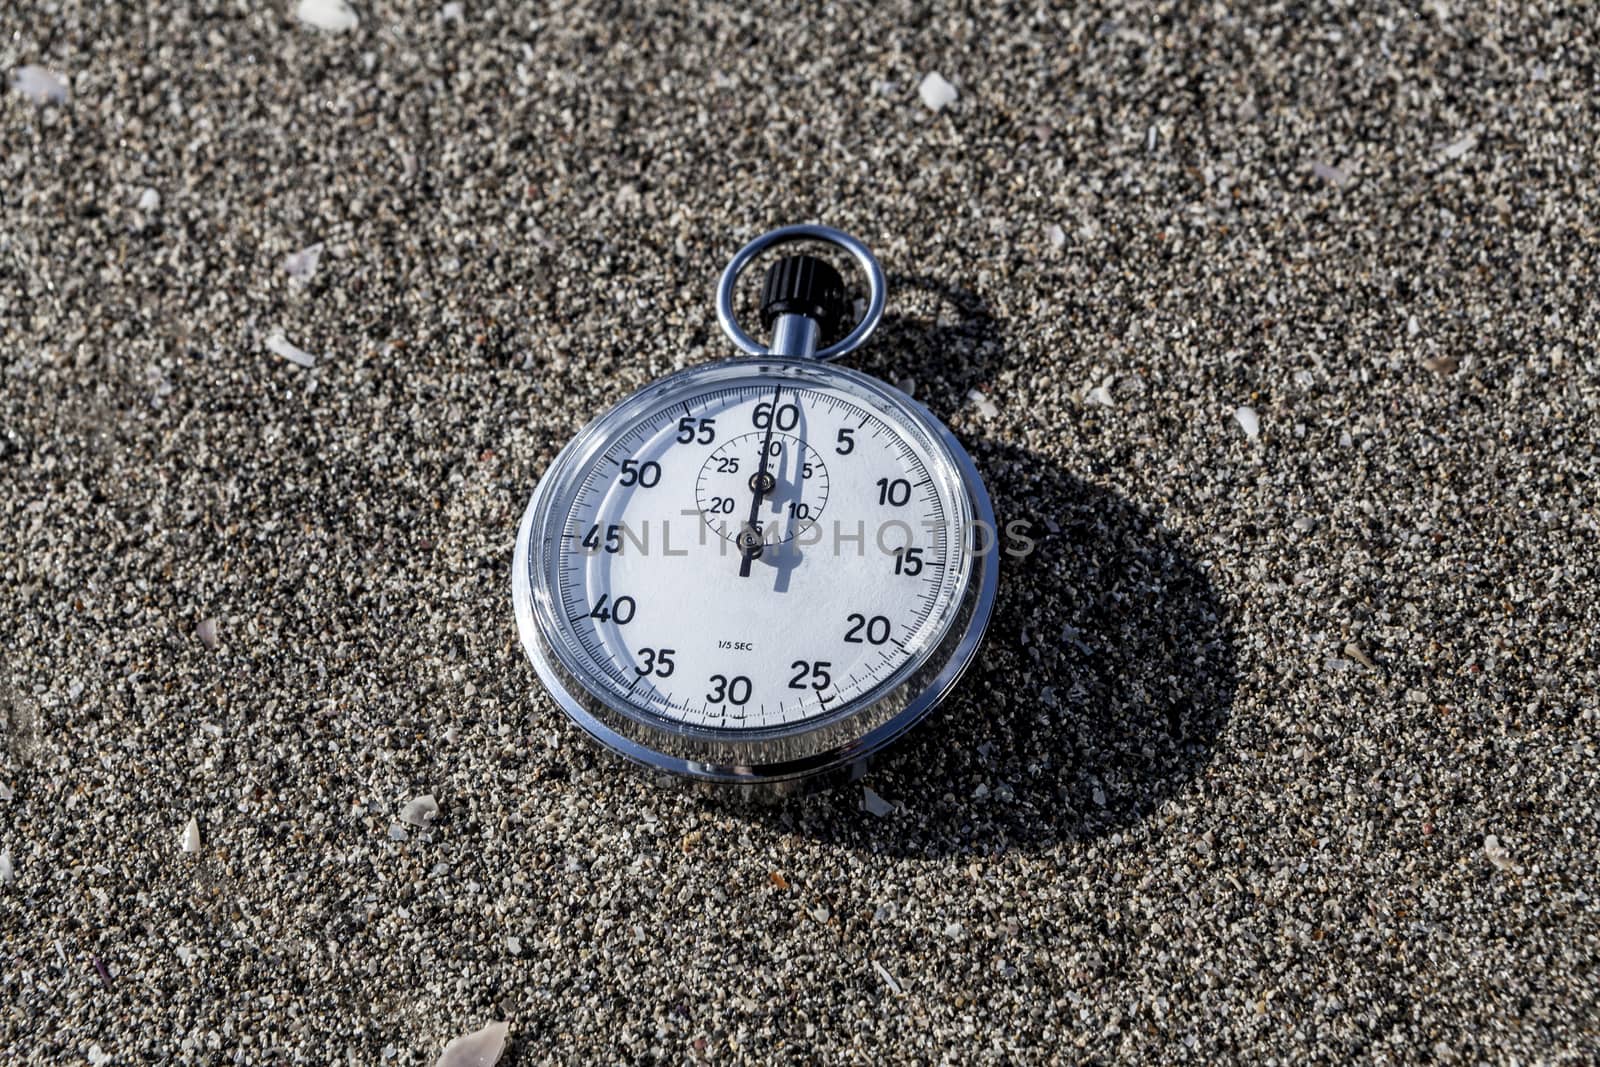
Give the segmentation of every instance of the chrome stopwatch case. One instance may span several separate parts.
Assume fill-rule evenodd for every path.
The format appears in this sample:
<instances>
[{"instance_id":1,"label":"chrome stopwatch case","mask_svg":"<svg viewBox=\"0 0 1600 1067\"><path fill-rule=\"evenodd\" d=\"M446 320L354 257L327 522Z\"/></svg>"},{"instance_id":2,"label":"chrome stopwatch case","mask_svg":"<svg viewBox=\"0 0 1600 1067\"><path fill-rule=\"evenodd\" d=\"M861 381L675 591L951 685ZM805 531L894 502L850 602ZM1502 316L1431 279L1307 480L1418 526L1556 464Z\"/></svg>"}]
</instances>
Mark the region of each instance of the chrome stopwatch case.
<instances>
[{"instance_id":1,"label":"chrome stopwatch case","mask_svg":"<svg viewBox=\"0 0 1600 1067\"><path fill-rule=\"evenodd\" d=\"M997 578L994 517L983 483L969 457L942 424L912 398L875 378L828 362L865 341L884 311L885 281L876 260L860 241L823 226L793 226L770 232L739 251L723 275L716 298L721 325L747 355L674 373L641 389L586 426L560 453L533 491L516 543L512 589L521 640L544 685L564 711L603 746L639 764L702 782L780 791L816 774L859 774L868 759L926 716L950 691L976 654L993 607ZM761 314L774 339L764 347L741 329L733 314L733 288L745 266L771 245L803 239L826 242L849 252L868 278L868 310L851 332L833 346L817 350L846 312L845 285L830 265L809 255L781 258L767 272Z\"/></svg>"}]
</instances>

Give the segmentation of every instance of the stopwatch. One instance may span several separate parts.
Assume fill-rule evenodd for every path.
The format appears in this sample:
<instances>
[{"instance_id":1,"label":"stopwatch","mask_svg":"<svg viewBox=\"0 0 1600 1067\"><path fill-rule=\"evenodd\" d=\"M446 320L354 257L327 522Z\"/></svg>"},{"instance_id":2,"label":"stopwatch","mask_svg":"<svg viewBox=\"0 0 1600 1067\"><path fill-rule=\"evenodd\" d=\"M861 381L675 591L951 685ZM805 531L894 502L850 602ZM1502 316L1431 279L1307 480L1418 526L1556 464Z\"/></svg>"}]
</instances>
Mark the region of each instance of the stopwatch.
<instances>
[{"instance_id":1,"label":"stopwatch","mask_svg":"<svg viewBox=\"0 0 1600 1067\"><path fill-rule=\"evenodd\" d=\"M743 355L674 372L640 389L588 424L565 446L537 483L521 522L514 555L513 596L520 637L541 681L563 711L605 748L647 768L696 782L768 794L859 774L876 754L929 714L950 692L977 653L993 607L998 573L991 503L974 464L950 432L923 405L883 381L831 362L865 342L881 318L887 297L883 271L864 243L833 228L806 224L773 230L740 249L721 277L716 299L719 322ZM770 247L805 239L845 251L867 278L866 311L843 338L823 348L853 310L841 274L822 257L794 254L776 260L765 274L759 313L771 343L752 338L735 318L734 289L747 265Z\"/></svg>"}]
</instances>

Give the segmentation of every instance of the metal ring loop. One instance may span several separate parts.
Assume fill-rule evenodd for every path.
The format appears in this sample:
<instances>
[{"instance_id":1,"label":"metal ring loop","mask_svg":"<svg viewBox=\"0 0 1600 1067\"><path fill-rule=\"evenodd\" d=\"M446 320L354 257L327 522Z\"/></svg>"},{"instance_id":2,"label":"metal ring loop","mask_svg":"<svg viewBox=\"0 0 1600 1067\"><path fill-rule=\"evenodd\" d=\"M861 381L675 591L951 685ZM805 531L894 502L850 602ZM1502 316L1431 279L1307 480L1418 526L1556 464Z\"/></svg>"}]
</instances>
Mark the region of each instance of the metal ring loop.
<instances>
[{"instance_id":1,"label":"metal ring loop","mask_svg":"<svg viewBox=\"0 0 1600 1067\"><path fill-rule=\"evenodd\" d=\"M859 240L834 228L812 224L800 224L778 228L762 235L744 246L732 259L723 273L716 293L716 310L723 331L741 350L752 355L767 355L770 349L753 338L736 322L733 305L733 295L737 281L746 266L760 253L777 244L809 239L831 244L851 254L868 278L869 305L860 322L841 340L817 352L815 358L822 360L833 360L855 349L869 337L882 317L886 302L886 282L881 268L870 250Z\"/></svg>"}]
</instances>

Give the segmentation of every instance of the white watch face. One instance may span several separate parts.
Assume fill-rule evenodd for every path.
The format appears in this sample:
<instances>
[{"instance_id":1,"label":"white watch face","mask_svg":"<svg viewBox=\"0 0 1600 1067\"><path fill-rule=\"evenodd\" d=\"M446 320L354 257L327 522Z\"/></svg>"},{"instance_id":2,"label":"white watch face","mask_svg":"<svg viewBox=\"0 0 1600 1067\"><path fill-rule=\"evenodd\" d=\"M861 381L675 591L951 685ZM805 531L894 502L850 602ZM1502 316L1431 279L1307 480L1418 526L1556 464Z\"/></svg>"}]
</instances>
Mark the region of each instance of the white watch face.
<instances>
[{"instance_id":1,"label":"white watch face","mask_svg":"<svg viewBox=\"0 0 1600 1067\"><path fill-rule=\"evenodd\" d=\"M530 545L527 576L546 599L553 632L546 636L586 686L639 713L693 729L736 732L804 727L847 711L920 662L950 629L971 569L970 510L960 474L941 444L892 393L842 373L778 374L753 368L665 391L642 406L625 404L596 425L593 441L544 501L549 513L533 525L548 543Z\"/></svg>"}]
</instances>

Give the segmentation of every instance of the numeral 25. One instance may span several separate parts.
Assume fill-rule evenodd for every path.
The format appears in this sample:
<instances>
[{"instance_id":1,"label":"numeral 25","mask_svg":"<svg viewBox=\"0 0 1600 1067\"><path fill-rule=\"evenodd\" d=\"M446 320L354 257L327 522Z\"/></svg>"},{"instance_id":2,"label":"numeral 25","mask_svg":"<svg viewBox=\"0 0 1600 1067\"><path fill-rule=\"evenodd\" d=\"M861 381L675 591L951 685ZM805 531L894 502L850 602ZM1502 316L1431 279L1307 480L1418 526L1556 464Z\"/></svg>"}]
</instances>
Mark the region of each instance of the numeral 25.
<instances>
[{"instance_id":1,"label":"numeral 25","mask_svg":"<svg viewBox=\"0 0 1600 1067\"><path fill-rule=\"evenodd\" d=\"M794 661L790 668L796 672L788 683L788 688L804 690L808 686L819 692L828 688L831 684L831 676L828 669L832 666L830 661Z\"/></svg>"}]
</instances>

